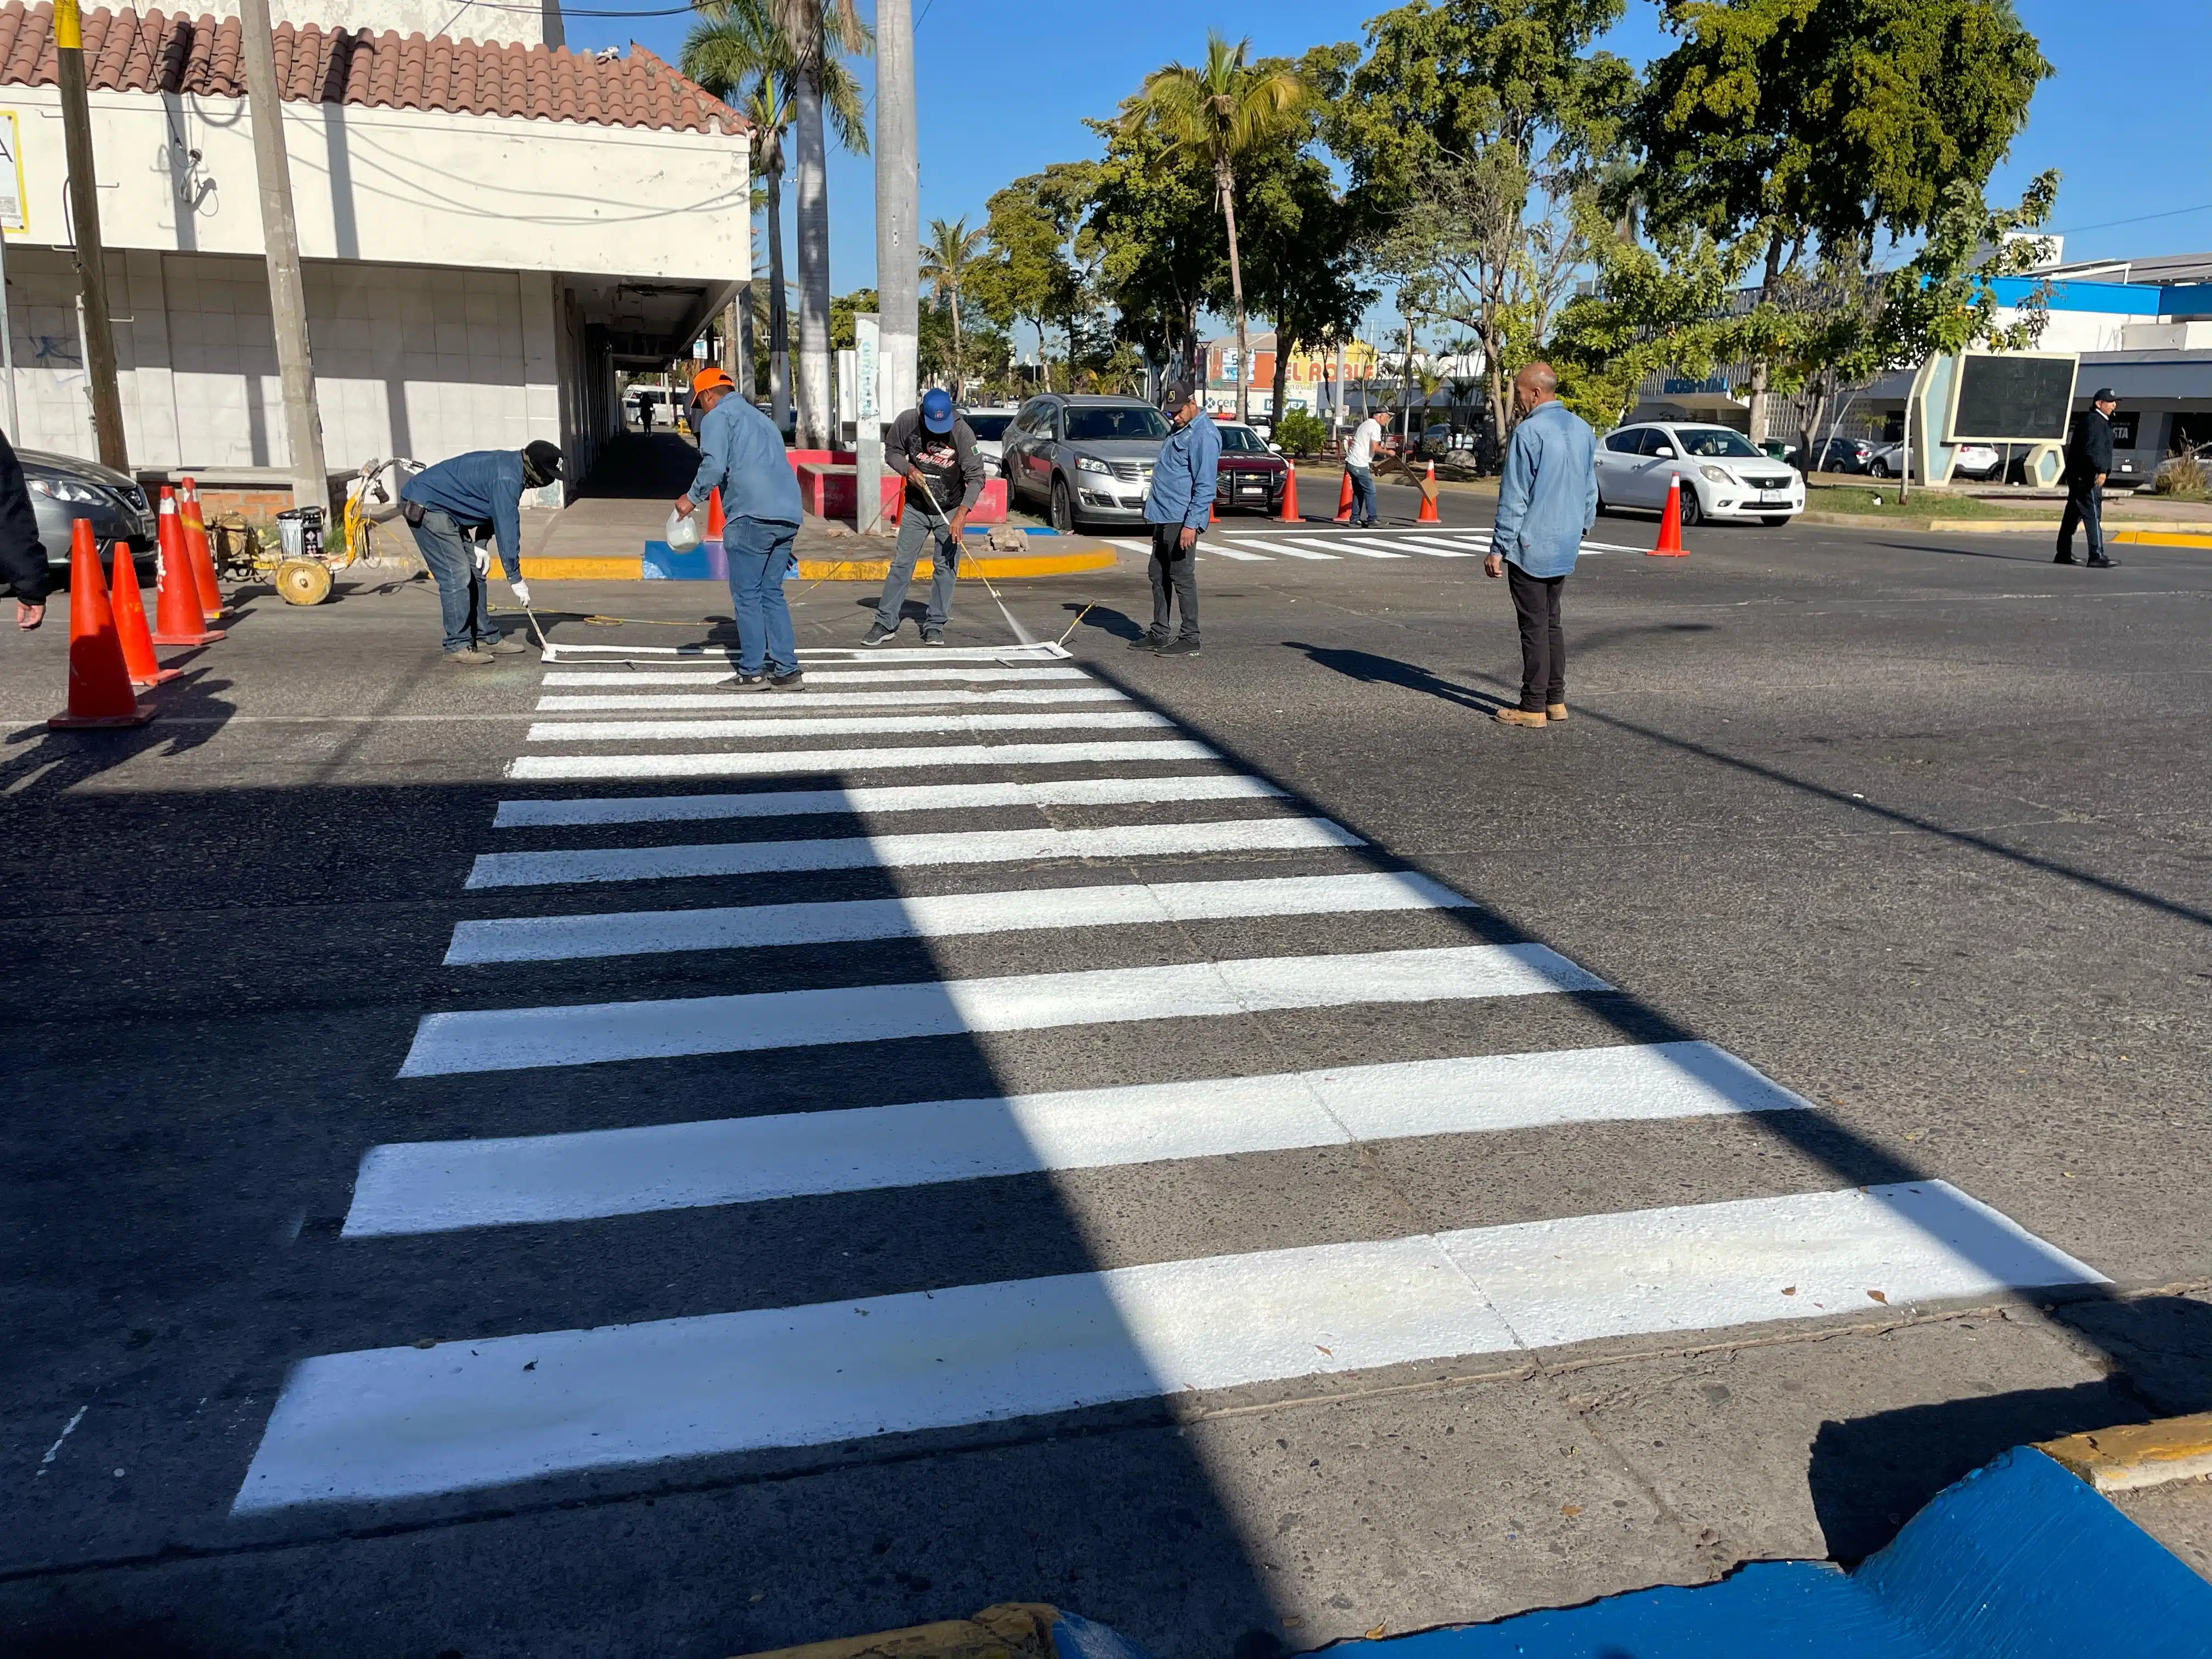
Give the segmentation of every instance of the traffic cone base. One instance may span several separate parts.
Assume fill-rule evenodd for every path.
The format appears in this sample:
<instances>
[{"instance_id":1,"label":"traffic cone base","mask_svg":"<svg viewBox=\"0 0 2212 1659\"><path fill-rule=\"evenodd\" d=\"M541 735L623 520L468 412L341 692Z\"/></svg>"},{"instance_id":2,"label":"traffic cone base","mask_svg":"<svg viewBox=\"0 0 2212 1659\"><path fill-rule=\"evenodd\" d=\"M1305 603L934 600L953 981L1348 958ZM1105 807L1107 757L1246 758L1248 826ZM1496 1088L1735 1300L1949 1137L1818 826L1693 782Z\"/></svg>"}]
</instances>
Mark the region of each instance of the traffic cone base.
<instances>
[{"instance_id":1,"label":"traffic cone base","mask_svg":"<svg viewBox=\"0 0 2212 1659\"><path fill-rule=\"evenodd\" d=\"M1668 492L1662 513L1656 542L1646 556L1686 557L1680 534L1680 481L1678 474L1671 477Z\"/></svg>"},{"instance_id":2,"label":"traffic cone base","mask_svg":"<svg viewBox=\"0 0 2212 1659\"><path fill-rule=\"evenodd\" d=\"M1294 465L1289 468L1286 473L1281 505L1277 516L1278 521L1288 524L1302 522L1302 515L1298 509L1297 495L1297 472Z\"/></svg>"},{"instance_id":3,"label":"traffic cone base","mask_svg":"<svg viewBox=\"0 0 2212 1659\"><path fill-rule=\"evenodd\" d=\"M46 724L52 729L125 728L143 726L155 717L155 709L137 702L131 683L89 523L78 519L72 530L67 709L49 718Z\"/></svg>"}]
</instances>

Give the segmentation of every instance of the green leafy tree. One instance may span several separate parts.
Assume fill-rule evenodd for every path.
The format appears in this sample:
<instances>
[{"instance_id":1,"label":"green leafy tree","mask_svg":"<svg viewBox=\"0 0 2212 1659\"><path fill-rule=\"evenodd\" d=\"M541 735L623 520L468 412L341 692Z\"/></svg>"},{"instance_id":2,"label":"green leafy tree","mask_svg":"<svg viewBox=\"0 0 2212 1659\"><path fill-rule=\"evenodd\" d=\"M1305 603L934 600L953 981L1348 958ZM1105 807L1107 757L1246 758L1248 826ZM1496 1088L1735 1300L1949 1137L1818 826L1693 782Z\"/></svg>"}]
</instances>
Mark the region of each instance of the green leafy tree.
<instances>
[{"instance_id":1,"label":"green leafy tree","mask_svg":"<svg viewBox=\"0 0 2212 1659\"><path fill-rule=\"evenodd\" d=\"M1150 75L1124 122L1156 128L1170 153L1184 153L1202 160L1212 174L1217 205L1223 218L1239 363L1237 412L1240 422L1249 416L1249 361L1247 314L1237 231L1237 204L1239 167L1251 155L1295 129L1311 99L1311 89L1294 70L1249 64L1249 40L1231 46L1220 34L1209 33L1205 62L1196 67L1173 63Z\"/></svg>"},{"instance_id":2,"label":"green leafy tree","mask_svg":"<svg viewBox=\"0 0 2212 1659\"><path fill-rule=\"evenodd\" d=\"M988 198L985 232L989 254L967 280L988 315L1003 327L1027 319L1038 330L1040 363L1046 363L1044 332L1049 324L1069 329L1073 352L1073 317L1081 306L1083 284L1071 248L1090 198L1093 164L1061 163L1013 181ZM1051 386L1048 365L1045 368L1047 388Z\"/></svg>"},{"instance_id":3,"label":"green leafy tree","mask_svg":"<svg viewBox=\"0 0 2212 1659\"><path fill-rule=\"evenodd\" d=\"M1198 321L1209 297L1226 283L1227 246L1224 222L1213 203L1214 181L1207 167L1176 146L1153 124L1128 122L1133 100L1115 119L1086 122L1104 143L1104 157L1093 169L1084 227L1099 256L1096 278L1100 294L1118 312L1117 335L1137 348L1146 361L1170 365L1170 378L1196 375L1199 355Z\"/></svg>"},{"instance_id":4,"label":"green leafy tree","mask_svg":"<svg viewBox=\"0 0 2212 1659\"><path fill-rule=\"evenodd\" d=\"M933 220L921 251L920 276L931 283L937 307L949 325L951 337L948 368L956 399L963 395L962 368L963 287L978 261L988 233L984 229L969 230L964 216L949 224L942 218Z\"/></svg>"}]
</instances>

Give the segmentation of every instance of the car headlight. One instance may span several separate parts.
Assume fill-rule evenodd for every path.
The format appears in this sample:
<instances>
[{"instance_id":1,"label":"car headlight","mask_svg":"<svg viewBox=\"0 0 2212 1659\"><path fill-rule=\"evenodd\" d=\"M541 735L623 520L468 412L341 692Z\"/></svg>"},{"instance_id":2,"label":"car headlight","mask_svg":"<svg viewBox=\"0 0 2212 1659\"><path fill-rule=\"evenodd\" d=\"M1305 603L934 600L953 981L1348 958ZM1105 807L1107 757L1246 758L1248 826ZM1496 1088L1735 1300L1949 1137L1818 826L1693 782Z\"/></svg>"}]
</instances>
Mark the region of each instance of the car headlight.
<instances>
[{"instance_id":1,"label":"car headlight","mask_svg":"<svg viewBox=\"0 0 2212 1659\"><path fill-rule=\"evenodd\" d=\"M1075 465L1078 471L1111 477L1111 468L1106 462L1089 455L1078 455Z\"/></svg>"},{"instance_id":2,"label":"car headlight","mask_svg":"<svg viewBox=\"0 0 2212 1659\"><path fill-rule=\"evenodd\" d=\"M64 479L34 479L27 481L28 488L58 501L91 505L108 505L106 495L95 488Z\"/></svg>"},{"instance_id":3,"label":"car headlight","mask_svg":"<svg viewBox=\"0 0 2212 1659\"><path fill-rule=\"evenodd\" d=\"M1711 465L1703 465L1699 470L1704 477L1715 483L1733 484L1735 481L1723 468Z\"/></svg>"}]
</instances>

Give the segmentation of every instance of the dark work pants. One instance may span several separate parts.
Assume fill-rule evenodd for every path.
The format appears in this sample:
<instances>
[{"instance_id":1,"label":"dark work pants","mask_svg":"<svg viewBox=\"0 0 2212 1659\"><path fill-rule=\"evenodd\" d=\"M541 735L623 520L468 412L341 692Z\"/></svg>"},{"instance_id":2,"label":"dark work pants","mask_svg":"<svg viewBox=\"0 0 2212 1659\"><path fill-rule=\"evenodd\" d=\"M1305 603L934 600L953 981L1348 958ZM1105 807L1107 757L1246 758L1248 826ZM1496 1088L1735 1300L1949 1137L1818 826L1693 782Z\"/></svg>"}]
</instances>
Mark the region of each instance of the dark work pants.
<instances>
[{"instance_id":1,"label":"dark work pants","mask_svg":"<svg viewBox=\"0 0 2212 1659\"><path fill-rule=\"evenodd\" d=\"M1150 572L1153 599L1153 618L1149 635L1157 642L1164 642L1170 635L1171 598L1181 611L1181 639L1195 643L1200 641L1194 548L1186 553L1179 546L1182 525L1152 525L1152 549Z\"/></svg>"},{"instance_id":2,"label":"dark work pants","mask_svg":"<svg viewBox=\"0 0 2212 1659\"><path fill-rule=\"evenodd\" d=\"M1565 658L1560 605L1565 576L1539 578L1528 574L1516 564L1508 561L1505 568L1518 623L1523 664L1521 708L1527 712L1542 712L1547 704L1564 703Z\"/></svg>"},{"instance_id":3,"label":"dark work pants","mask_svg":"<svg viewBox=\"0 0 2212 1659\"><path fill-rule=\"evenodd\" d=\"M434 580L440 598L446 653L470 651L478 640L497 641L501 631L490 617L484 577L476 568L473 540L447 512L430 508L421 523L411 526L412 535Z\"/></svg>"},{"instance_id":4,"label":"dark work pants","mask_svg":"<svg viewBox=\"0 0 2212 1659\"><path fill-rule=\"evenodd\" d=\"M2101 486L2076 484L2070 486L2057 538L2057 551L2069 556L2077 525L2087 531L2087 556L2094 560L2104 556L2101 533L2101 509L2103 491Z\"/></svg>"}]
</instances>

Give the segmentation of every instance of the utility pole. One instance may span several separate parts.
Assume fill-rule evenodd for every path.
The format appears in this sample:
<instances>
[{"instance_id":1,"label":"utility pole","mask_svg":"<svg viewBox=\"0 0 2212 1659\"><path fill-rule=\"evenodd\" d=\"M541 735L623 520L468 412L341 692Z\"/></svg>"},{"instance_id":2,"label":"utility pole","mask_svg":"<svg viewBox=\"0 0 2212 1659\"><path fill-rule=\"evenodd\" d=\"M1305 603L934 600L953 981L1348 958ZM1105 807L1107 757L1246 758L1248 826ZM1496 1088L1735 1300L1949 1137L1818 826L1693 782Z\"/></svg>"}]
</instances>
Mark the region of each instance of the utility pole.
<instances>
[{"instance_id":1,"label":"utility pole","mask_svg":"<svg viewBox=\"0 0 2212 1659\"><path fill-rule=\"evenodd\" d=\"M877 128L875 136L877 282L880 335L878 419L890 419L914 406L918 396L918 303L919 187L911 0L879 0L876 9ZM877 515L876 496L863 494L860 520L864 525Z\"/></svg>"},{"instance_id":2,"label":"utility pole","mask_svg":"<svg viewBox=\"0 0 2212 1659\"><path fill-rule=\"evenodd\" d=\"M127 449L120 402L111 313L106 289L79 10L76 0L56 0L53 15L69 184L68 194L81 287L87 372L96 448L102 465L128 473Z\"/></svg>"},{"instance_id":3,"label":"utility pole","mask_svg":"<svg viewBox=\"0 0 2212 1659\"><path fill-rule=\"evenodd\" d=\"M241 46L256 161L272 315L286 422L295 508L314 507L328 513L329 483L314 380L302 276L276 74L268 0L240 0Z\"/></svg>"}]
</instances>

